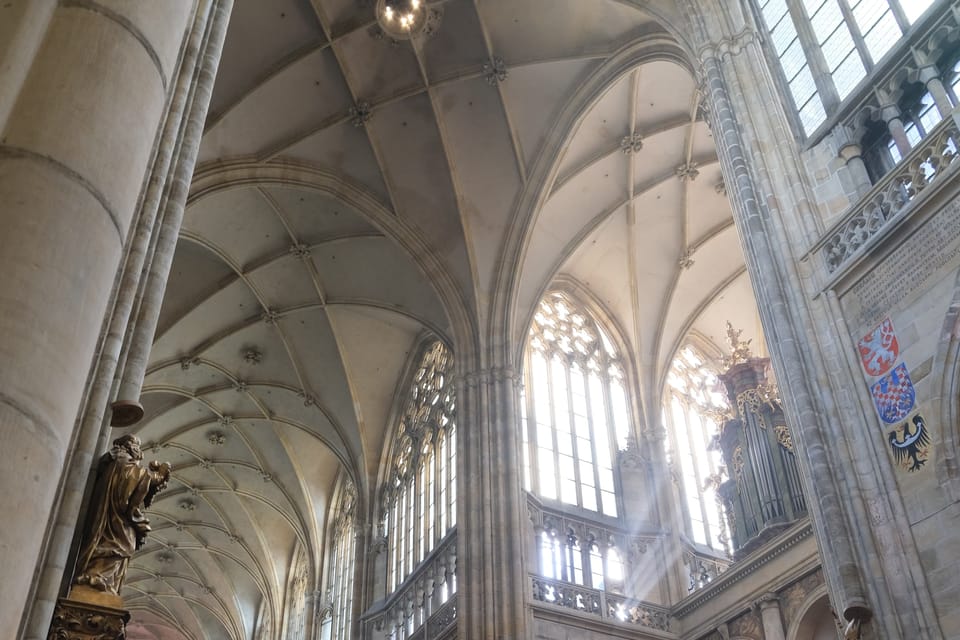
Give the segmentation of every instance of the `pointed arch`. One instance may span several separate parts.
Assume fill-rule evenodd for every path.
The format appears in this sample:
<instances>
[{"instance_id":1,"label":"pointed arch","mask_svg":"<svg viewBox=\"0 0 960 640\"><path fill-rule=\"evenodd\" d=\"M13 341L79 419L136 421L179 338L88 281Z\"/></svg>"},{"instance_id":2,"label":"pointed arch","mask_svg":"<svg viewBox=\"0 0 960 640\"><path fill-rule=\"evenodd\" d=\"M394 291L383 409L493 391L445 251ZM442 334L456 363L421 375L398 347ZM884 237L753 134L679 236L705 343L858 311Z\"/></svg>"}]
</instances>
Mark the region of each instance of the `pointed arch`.
<instances>
[{"instance_id":1,"label":"pointed arch","mask_svg":"<svg viewBox=\"0 0 960 640\"><path fill-rule=\"evenodd\" d=\"M614 471L617 452L625 449L634 434L622 347L625 343L566 287L552 289L541 299L529 329L525 350L524 389L521 407L521 429L524 448L524 487L541 498L611 517L622 515L617 475Z\"/></svg>"},{"instance_id":2,"label":"pointed arch","mask_svg":"<svg viewBox=\"0 0 960 640\"><path fill-rule=\"evenodd\" d=\"M456 523L456 399L453 381L454 365L453 354L447 345L436 337L425 336L420 342L396 396L393 429L386 455L382 462L379 508L382 526L387 538L387 594L396 591L403 583L453 529Z\"/></svg>"},{"instance_id":3,"label":"pointed arch","mask_svg":"<svg viewBox=\"0 0 960 640\"><path fill-rule=\"evenodd\" d=\"M323 630L322 637L331 640L347 640L352 636L356 567L356 535L357 493L354 481L342 470L337 481L332 503L333 507L328 517L328 537L330 547L327 556L327 588L324 606L317 618Z\"/></svg>"},{"instance_id":4,"label":"pointed arch","mask_svg":"<svg viewBox=\"0 0 960 640\"><path fill-rule=\"evenodd\" d=\"M298 541L294 545L288 577L284 609L284 640L306 640L310 637L308 628L307 603L311 582L310 578L311 572L307 552L303 545Z\"/></svg>"}]
</instances>

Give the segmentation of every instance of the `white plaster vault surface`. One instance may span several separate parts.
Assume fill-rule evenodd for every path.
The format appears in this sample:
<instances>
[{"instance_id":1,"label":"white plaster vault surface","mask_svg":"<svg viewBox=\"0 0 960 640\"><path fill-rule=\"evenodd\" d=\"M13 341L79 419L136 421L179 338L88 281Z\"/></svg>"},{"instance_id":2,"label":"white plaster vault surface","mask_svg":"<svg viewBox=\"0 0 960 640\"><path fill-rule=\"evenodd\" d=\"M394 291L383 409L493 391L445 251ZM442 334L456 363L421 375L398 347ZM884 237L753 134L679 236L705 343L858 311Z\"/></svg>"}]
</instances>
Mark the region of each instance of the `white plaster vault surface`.
<instances>
[{"instance_id":1,"label":"white plaster vault surface","mask_svg":"<svg viewBox=\"0 0 960 640\"><path fill-rule=\"evenodd\" d=\"M326 512L341 465L356 478L362 495L372 499L398 382L419 337L428 331L452 341L450 290L478 326L486 327L503 248L511 232L526 233L522 263L501 265L516 272L518 333L543 289L557 276L583 284L607 310L633 351L645 413L655 416L665 369L684 336L693 330L720 345L727 318L757 339L756 313L739 246L709 130L697 113L697 90L690 73L673 61L649 61L618 77L587 109L574 131L557 131L557 118L585 81L626 44L652 34L670 37L658 23L676 19L672 2L653 3L647 14L627 0L447 0L439 33L427 41L395 44L372 36L373 10L370 0L237 0L202 145L198 176L241 161L253 176L262 167L311 168L361 194L418 238L442 271L425 275L422 260L403 249L385 222L352 200L293 181L247 182L196 196L188 207L145 385L146 417L137 430L144 441L161 447L146 454L175 464L174 479L150 510L155 533L131 564L124 596L135 614L130 639L251 638L259 604L263 598L279 621L294 540L308 548L314 584L321 586ZM525 186L550 136L565 138L531 229L511 229ZM507 79L488 84L483 67L494 56L504 59ZM369 101L372 115L364 127L351 124L350 106ZM625 155L620 141L633 132L643 137L643 149ZM695 180L677 178L677 166L698 163ZM692 267L681 269L681 256L694 247Z\"/></svg>"}]
</instances>

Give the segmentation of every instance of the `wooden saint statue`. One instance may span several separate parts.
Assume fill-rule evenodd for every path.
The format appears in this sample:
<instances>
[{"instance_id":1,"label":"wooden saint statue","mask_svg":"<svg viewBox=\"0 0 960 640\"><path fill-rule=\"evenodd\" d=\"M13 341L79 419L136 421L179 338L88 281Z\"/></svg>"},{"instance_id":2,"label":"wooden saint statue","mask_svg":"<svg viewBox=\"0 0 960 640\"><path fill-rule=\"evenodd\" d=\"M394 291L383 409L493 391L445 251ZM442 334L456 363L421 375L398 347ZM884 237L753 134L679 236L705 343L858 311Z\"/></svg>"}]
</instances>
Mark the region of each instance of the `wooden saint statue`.
<instances>
[{"instance_id":1,"label":"wooden saint statue","mask_svg":"<svg viewBox=\"0 0 960 640\"><path fill-rule=\"evenodd\" d=\"M112 449L101 458L83 532L74 583L119 597L119 593L129 561L135 551L143 545L150 527L143 510L150 505L155 494L166 486L170 475L170 464L152 461L145 470L140 465L143 458L140 439L132 435L124 435L114 441Z\"/></svg>"}]
</instances>

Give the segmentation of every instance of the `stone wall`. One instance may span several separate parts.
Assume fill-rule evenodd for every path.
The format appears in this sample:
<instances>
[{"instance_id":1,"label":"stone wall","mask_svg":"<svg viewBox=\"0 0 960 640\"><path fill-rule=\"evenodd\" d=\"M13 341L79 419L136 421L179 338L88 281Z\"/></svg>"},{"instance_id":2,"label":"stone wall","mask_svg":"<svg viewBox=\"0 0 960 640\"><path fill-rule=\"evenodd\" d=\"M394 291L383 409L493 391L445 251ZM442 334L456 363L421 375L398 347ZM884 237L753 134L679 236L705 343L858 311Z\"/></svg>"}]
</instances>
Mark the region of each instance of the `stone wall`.
<instances>
[{"instance_id":1,"label":"stone wall","mask_svg":"<svg viewBox=\"0 0 960 640\"><path fill-rule=\"evenodd\" d=\"M943 386L950 373L944 365L956 358L956 323L952 312L960 297L960 177L951 177L950 183L942 185L939 192L921 202L857 265L835 285L851 345L857 345L879 324L889 319L898 342L893 365L904 364L915 389L915 402L903 421L887 424L875 410L867 414L876 435L876 445L884 449L890 463L887 471L895 480L917 552L932 595L942 630L946 637L960 636L960 613L955 606L960 600L960 503L950 484L955 481L946 463L955 456L957 424L945 422L944 416L955 415L959 399ZM889 438L903 439L902 425L920 415L931 439L928 447L921 447L917 460L896 458ZM861 366L856 393L866 398L872 410L875 402L869 390L882 376L872 376Z\"/></svg>"}]
</instances>

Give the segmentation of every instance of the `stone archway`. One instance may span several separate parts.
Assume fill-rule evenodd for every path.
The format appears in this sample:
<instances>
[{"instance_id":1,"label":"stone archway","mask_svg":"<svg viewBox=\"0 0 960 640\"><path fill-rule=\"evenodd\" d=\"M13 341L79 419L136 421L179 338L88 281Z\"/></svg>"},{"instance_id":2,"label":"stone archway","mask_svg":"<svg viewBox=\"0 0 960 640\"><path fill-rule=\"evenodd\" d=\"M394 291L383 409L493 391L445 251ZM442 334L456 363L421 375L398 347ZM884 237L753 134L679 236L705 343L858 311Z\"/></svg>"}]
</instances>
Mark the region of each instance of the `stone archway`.
<instances>
[{"instance_id":1,"label":"stone archway","mask_svg":"<svg viewBox=\"0 0 960 640\"><path fill-rule=\"evenodd\" d=\"M947 489L954 499L960 499L960 467L957 458L960 439L960 272L958 272L954 282L953 294L946 314L935 356L933 372L933 380L940 383L933 389L934 395L932 399L934 406L939 406L940 427L934 433L934 448L937 461L936 470L939 483Z\"/></svg>"},{"instance_id":2,"label":"stone archway","mask_svg":"<svg viewBox=\"0 0 960 640\"><path fill-rule=\"evenodd\" d=\"M835 640L838 636L834 614L829 603L826 587L822 586L811 593L801 605L797 616L790 625L786 636L787 640Z\"/></svg>"}]
</instances>

